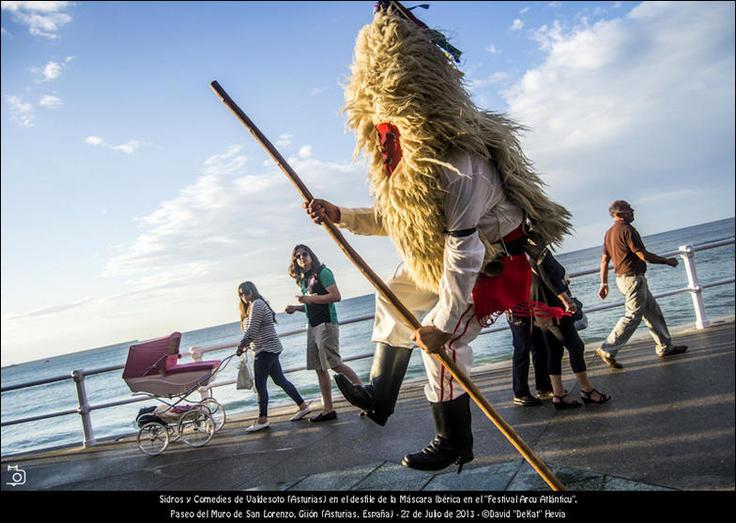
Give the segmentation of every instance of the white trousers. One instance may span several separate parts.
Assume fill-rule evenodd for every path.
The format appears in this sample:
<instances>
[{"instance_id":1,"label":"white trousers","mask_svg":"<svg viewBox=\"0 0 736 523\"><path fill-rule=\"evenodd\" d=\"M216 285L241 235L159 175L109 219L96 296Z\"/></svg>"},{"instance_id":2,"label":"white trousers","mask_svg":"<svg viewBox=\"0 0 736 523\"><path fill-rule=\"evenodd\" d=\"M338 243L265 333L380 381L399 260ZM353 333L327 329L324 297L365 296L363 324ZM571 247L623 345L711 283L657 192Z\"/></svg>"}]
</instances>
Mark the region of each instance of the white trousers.
<instances>
[{"instance_id":1,"label":"white trousers","mask_svg":"<svg viewBox=\"0 0 736 523\"><path fill-rule=\"evenodd\" d=\"M432 325L432 320L439 298L436 293L423 290L417 287L401 263L394 275L386 284L403 304L408 309L425 325ZM376 343L383 343L394 347L411 348L415 346L411 338L413 329L398 319L399 315L388 301L377 294L374 325L372 341ZM475 317L475 307L471 304L453 328L451 339L445 345L445 351L460 369L468 376L472 365L473 353L470 344L477 336L482 327ZM442 364L430 354L422 351L423 360L429 383L424 388L427 399L431 402L443 402L453 400L466 392Z\"/></svg>"}]
</instances>

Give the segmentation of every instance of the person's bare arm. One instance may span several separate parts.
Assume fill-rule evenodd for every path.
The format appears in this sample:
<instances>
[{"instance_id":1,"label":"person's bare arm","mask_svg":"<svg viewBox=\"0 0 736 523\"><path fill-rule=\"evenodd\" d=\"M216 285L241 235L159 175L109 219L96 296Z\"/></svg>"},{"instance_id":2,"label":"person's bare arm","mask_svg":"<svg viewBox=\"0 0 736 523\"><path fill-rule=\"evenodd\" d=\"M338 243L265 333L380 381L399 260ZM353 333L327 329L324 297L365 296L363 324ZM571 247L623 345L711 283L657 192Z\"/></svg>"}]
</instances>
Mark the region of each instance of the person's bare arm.
<instances>
[{"instance_id":1,"label":"person's bare arm","mask_svg":"<svg viewBox=\"0 0 736 523\"><path fill-rule=\"evenodd\" d=\"M284 311L288 314L292 314L295 312L305 312L305 308L304 305L287 305Z\"/></svg>"},{"instance_id":2,"label":"person's bare arm","mask_svg":"<svg viewBox=\"0 0 736 523\"><path fill-rule=\"evenodd\" d=\"M661 264L668 265L672 267L677 267L678 261L676 257L665 258L645 250L639 250L634 253L640 258L640 259L648 263L655 264Z\"/></svg>"},{"instance_id":3,"label":"person's bare arm","mask_svg":"<svg viewBox=\"0 0 736 523\"><path fill-rule=\"evenodd\" d=\"M608 265L611 257L604 253L601 258L600 267L600 285L598 294L601 299L605 299L608 294Z\"/></svg>"}]
</instances>

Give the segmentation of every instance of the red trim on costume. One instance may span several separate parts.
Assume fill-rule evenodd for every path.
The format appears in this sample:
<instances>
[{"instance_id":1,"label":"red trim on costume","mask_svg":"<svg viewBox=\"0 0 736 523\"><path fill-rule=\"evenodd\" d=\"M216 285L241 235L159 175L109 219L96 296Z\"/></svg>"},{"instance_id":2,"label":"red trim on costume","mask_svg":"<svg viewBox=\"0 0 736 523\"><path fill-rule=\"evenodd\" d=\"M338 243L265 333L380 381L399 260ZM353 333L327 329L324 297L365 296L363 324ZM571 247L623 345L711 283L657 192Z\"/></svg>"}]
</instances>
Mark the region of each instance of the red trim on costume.
<instances>
[{"instance_id":1,"label":"red trim on costume","mask_svg":"<svg viewBox=\"0 0 736 523\"><path fill-rule=\"evenodd\" d=\"M440 396L439 400L440 402L444 401L444 374L445 368L442 364L441 366L440 383Z\"/></svg>"},{"instance_id":2,"label":"red trim on costume","mask_svg":"<svg viewBox=\"0 0 736 523\"><path fill-rule=\"evenodd\" d=\"M465 323L465 328L462 333L458 336L452 339L448 342L446 344L447 349L452 351L453 360L456 364L456 351L452 347L453 344L463 336L467 331L469 325L470 319ZM473 305L471 303L467 308L461 316L456 325L453 331L452 335L455 335L463 320L467 313L472 309ZM454 399L453 396L453 387L452 383L454 378L450 373L449 386L450 384L450 400ZM444 365L442 368L444 372Z\"/></svg>"},{"instance_id":3,"label":"red trim on costume","mask_svg":"<svg viewBox=\"0 0 736 523\"><path fill-rule=\"evenodd\" d=\"M454 399L453 390L453 380L454 378L450 372L449 380L448 381L450 392L449 400L453 400ZM454 348L450 349L452 356L453 362L457 361L456 360L456 352Z\"/></svg>"}]
</instances>

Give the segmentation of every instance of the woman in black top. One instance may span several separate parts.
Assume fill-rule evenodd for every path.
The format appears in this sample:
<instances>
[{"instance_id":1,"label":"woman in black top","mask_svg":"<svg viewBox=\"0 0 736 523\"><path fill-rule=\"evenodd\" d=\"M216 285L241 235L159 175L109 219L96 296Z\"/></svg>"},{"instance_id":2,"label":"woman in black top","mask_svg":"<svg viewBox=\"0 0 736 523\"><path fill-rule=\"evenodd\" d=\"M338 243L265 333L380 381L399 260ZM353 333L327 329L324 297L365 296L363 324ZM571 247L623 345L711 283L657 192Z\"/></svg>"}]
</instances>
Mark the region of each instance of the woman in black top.
<instances>
[{"instance_id":1,"label":"woman in black top","mask_svg":"<svg viewBox=\"0 0 736 523\"><path fill-rule=\"evenodd\" d=\"M572 315L556 320L535 320L536 327L540 328L544 334L542 338L547 342L548 368L553 390L553 403L556 409L576 408L582 405L576 400L570 399L562 383L561 363L563 354L563 347L568 350L572 369L578 381L583 402L587 404L606 403L611 397L595 389L589 379L584 358L585 346L575 327L573 318L577 312L577 307L571 297L564 268L546 248L540 252L533 247L527 249L533 274L532 285L532 301L541 302L553 307L560 307Z\"/></svg>"}]
</instances>

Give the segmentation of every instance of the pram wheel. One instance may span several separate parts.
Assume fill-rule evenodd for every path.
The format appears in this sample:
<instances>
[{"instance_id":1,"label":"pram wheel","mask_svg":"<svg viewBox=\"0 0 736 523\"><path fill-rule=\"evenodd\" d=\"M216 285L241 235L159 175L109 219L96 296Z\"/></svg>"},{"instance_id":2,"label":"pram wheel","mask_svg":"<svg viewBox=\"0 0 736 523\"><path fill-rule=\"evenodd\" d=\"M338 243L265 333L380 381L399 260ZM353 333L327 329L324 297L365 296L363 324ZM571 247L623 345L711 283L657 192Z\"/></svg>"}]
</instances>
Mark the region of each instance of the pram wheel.
<instances>
[{"instance_id":1,"label":"pram wheel","mask_svg":"<svg viewBox=\"0 0 736 523\"><path fill-rule=\"evenodd\" d=\"M201 447L207 444L213 438L215 431L215 423L209 409L205 407L197 407L185 413L180 417L178 425L178 432L183 442L191 447Z\"/></svg>"},{"instance_id":2,"label":"pram wheel","mask_svg":"<svg viewBox=\"0 0 736 523\"><path fill-rule=\"evenodd\" d=\"M212 417L215 424L215 432L219 431L224 425L226 421L226 414L224 406L218 402L213 398L207 398L200 403L208 409Z\"/></svg>"},{"instance_id":3,"label":"pram wheel","mask_svg":"<svg viewBox=\"0 0 736 523\"><path fill-rule=\"evenodd\" d=\"M166 426L158 422L148 422L143 425L138 432L137 441L140 450L146 454L152 456L158 455L165 451L169 444L169 432Z\"/></svg>"}]
</instances>

